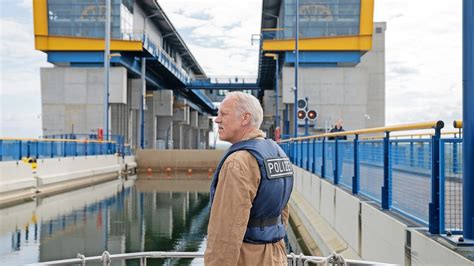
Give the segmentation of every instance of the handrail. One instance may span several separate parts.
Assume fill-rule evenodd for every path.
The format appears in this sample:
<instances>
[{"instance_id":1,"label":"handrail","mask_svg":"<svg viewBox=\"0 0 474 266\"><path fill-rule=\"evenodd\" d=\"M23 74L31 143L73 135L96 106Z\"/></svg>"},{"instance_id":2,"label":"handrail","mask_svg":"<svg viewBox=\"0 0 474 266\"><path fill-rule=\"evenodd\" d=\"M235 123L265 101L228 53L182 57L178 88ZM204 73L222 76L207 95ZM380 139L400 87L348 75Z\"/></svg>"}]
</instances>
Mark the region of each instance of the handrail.
<instances>
[{"instance_id":1,"label":"handrail","mask_svg":"<svg viewBox=\"0 0 474 266\"><path fill-rule=\"evenodd\" d=\"M43 141L54 142L69 142L88 143L116 143L116 141L96 140L92 140L72 139L45 139L25 138L9 138L5 137L7 138L0 138L0 140L13 141L28 141L39 142Z\"/></svg>"},{"instance_id":2,"label":"handrail","mask_svg":"<svg viewBox=\"0 0 474 266\"><path fill-rule=\"evenodd\" d=\"M463 126L463 121L461 120L454 120L453 123L453 127L456 128L461 129Z\"/></svg>"},{"instance_id":3,"label":"handrail","mask_svg":"<svg viewBox=\"0 0 474 266\"><path fill-rule=\"evenodd\" d=\"M161 251L141 252L114 254L104 251L101 256L86 257L82 254L78 254L77 258L43 262L32 264L29 265L59 265L81 263L84 265L88 262L97 262L102 261L106 265L110 265L112 260L142 259L153 258L204 258L204 252L165 252ZM313 263L326 263L336 265L340 265L345 263L345 265L394 265L384 263L369 261L345 259L340 255L334 253L326 257L298 255L293 253L287 255L287 257L290 261L290 265L302 265L303 261L305 266L310 262Z\"/></svg>"},{"instance_id":4,"label":"handrail","mask_svg":"<svg viewBox=\"0 0 474 266\"><path fill-rule=\"evenodd\" d=\"M391 138L395 138L406 137L412 137L411 139L415 138L420 138L424 136L432 136L436 134L432 133L421 133L419 134L407 134L395 135L391 136ZM462 132L456 131L451 131L447 132L442 132L441 135L455 135L459 134L462 135ZM362 138L362 140L369 140L382 139L385 137L381 135L379 136L375 136Z\"/></svg>"},{"instance_id":5,"label":"handrail","mask_svg":"<svg viewBox=\"0 0 474 266\"><path fill-rule=\"evenodd\" d=\"M287 139L279 141L279 143L304 140L321 138L330 137L344 136L351 135L360 135L365 134L380 133L402 131L412 130L433 129L440 129L444 127L444 121L432 121L430 122L425 122L410 124L399 125L383 127L372 128L349 131L338 132L309 136L294 138Z\"/></svg>"}]
</instances>

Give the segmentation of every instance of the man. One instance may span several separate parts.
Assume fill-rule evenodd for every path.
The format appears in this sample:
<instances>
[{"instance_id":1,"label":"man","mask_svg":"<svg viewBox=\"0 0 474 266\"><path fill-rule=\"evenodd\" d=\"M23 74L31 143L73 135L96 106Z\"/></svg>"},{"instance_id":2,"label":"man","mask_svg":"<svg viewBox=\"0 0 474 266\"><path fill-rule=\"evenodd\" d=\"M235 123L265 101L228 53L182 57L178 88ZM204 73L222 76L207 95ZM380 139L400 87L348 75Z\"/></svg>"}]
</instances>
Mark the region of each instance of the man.
<instances>
[{"instance_id":1,"label":"man","mask_svg":"<svg viewBox=\"0 0 474 266\"><path fill-rule=\"evenodd\" d=\"M343 129L343 121L342 119L338 119L336 122L336 125L330 131L330 133L342 132L346 130ZM329 137L328 140L336 140L334 139L341 140L347 140L347 136L338 136L334 137Z\"/></svg>"},{"instance_id":2,"label":"man","mask_svg":"<svg viewBox=\"0 0 474 266\"><path fill-rule=\"evenodd\" d=\"M343 173L344 169L343 168L343 156L344 150L342 149L338 149L339 153L343 152L341 153L343 154L339 154L337 160L335 157L335 148L332 144L329 147L329 157L331 157L333 162L333 169L336 169L336 163L339 170L338 171L338 178L340 178ZM343 121L342 119L338 119L335 126L331 129L330 133L344 132L343 125ZM328 137L328 140L347 140L347 136L343 135L345 136Z\"/></svg>"},{"instance_id":3,"label":"man","mask_svg":"<svg viewBox=\"0 0 474 266\"><path fill-rule=\"evenodd\" d=\"M254 96L240 92L230 92L221 104L216 120L220 140L230 142L232 145L222 159L217 168L211 186L211 210L208 230L207 247L205 253L205 265L287 265L285 244L284 239L289 216L287 204L293 187L293 171L290 163L285 153L274 141L263 139L263 133L259 128L263 119L263 111L261 105Z\"/></svg>"}]
</instances>

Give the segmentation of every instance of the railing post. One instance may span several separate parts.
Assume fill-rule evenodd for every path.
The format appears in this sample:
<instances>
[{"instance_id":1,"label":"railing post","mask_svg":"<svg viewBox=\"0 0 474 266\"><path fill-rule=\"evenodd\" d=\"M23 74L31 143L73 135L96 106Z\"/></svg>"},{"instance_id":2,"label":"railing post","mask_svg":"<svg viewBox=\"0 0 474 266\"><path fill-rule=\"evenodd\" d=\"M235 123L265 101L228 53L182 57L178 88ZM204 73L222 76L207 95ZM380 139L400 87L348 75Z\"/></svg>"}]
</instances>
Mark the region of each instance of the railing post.
<instances>
[{"instance_id":1,"label":"railing post","mask_svg":"<svg viewBox=\"0 0 474 266\"><path fill-rule=\"evenodd\" d=\"M336 136L334 143L334 157L333 161L334 171L333 170L334 178L334 184L337 185L339 184L339 154L338 150L339 142L338 138Z\"/></svg>"},{"instance_id":2,"label":"railing post","mask_svg":"<svg viewBox=\"0 0 474 266\"><path fill-rule=\"evenodd\" d=\"M453 141L452 159L452 171L454 174L458 174L459 172L459 164L458 147L458 143L457 141Z\"/></svg>"},{"instance_id":3,"label":"railing post","mask_svg":"<svg viewBox=\"0 0 474 266\"><path fill-rule=\"evenodd\" d=\"M355 135L354 142L354 175L352 179L352 193L354 194L358 194L359 190L360 182L360 169L359 150L359 135Z\"/></svg>"},{"instance_id":4,"label":"railing post","mask_svg":"<svg viewBox=\"0 0 474 266\"><path fill-rule=\"evenodd\" d=\"M432 149L431 168L432 172L431 175L431 201L429 205L429 232L432 234L439 234L441 226L440 225L440 145L441 127L436 127L434 136L432 138L432 143L431 147Z\"/></svg>"},{"instance_id":5,"label":"railing post","mask_svg":"<svg viewBox=\"0 0 474 266\"><path fill-rule=\"evenodd\" d=\"M325 152L326 148L325 141L326 138L324 137L322 140L322 159L321 174L321 178L325 178L325 155L326 157Z\"/></svg>"},{"instance_id":6,"label":"railing post","mask_svg":"<svg viewBox=\"0 0 474 266\"><path fill-rule=\"evenodd\" d=\"M444 216L445 210L445 165L445 147L444 143L446 143L440 139L439 156L439 169L440 173L439 178L439 189L440 193L439 197L440 207L439 205L440 224L440 228L439 232L441 233L445 233L445 214Z\"/></svg>"},{"instance_id":7,"label":"railing post","mask_svg":"<svg viewBox=\"0 0 474 266\"><path fill-rule=\"evenodd\" d=\"M0 161L4 160L3 159L3 140L0 139Z\"/></svg>"},{"instance_id":8,"label":"railing post","mask_svg":"<svg viewBox=\"0 0 474 266\"><path fill-rule=\"evenodd\" d=\"M383 158L384 166L383 164L384 174L383 187L381 188L382 202L382 208L387 210L390 209L391 205L392 197L392 187L390 159L390 132L386 132L385 135L383 142Z\"/></svg>"},{"instance_id":9,"label":"railing post","mask_svg":"<svg viewBox=\"0 0 474 266\"><path fill-rule=\"evenodd\" d=\"M415 166L414 151L414 142L412 137L412 141L410 143L410 167L414 167Z\"/></svg>"},{"instance_id":10,"label":"railing post","mask_svg":"<svg viewBox=\"0 0 474 266\"><path fill-rule=\"evenodd\" d=\"M31 144L30 146L31 142L29 141L27 141L26 144L27 144L26 147L27 148L26 157L29 158L30 156L30 148Z\"/></svg>"},{"instance_id":11,"label":"railing post","mask_svg":"<svg viewBox=\"0 0 474 266\"><path fill-rule=\"evenodd\" d=\"M298 162L299 167L303 168L303 142L301 139L300 144L300 152L299 157L300 157L298 161L299 163Z\"/></svg>"},{"instance_id":12,"label":"railing post","mask_svg":"<svg viewBox=\"0 0 474 266\"><path fill-rule=\"evenodd\" d=\"M310 171L310 157L311 159L310 152L310 141L308 138L307 143L307 155L306 166L306 170Z\"/></svg>"},{"instance_id":13,"label":"railing post","mask_svg":"<svg viewBox=\"0 0 474 266\"><path fill-rule=\"evenodd\" d=\"M21 160L22 156L22 141L20 140L18 140L18 160Z\"/></svg>"},{"instance_id":14,"label":"railing post","mask_svg":"<svg viewBox=\"0 0 474 266\"><path fill-rule=\"evenodd\" d=\"M314 138L312 143L313 147L313 154L312 169L312 173L316 173L316 138Z\"/></svg>"}]
</instances>

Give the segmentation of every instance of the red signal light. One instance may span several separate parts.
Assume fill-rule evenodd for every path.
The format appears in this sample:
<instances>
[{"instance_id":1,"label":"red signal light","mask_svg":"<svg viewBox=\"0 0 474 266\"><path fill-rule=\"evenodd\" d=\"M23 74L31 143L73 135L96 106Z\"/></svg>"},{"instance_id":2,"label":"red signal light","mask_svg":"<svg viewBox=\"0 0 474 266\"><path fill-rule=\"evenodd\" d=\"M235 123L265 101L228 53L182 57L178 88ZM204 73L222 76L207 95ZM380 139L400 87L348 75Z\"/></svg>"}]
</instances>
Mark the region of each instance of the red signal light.
<instances>
[{"instance_id":1,"label":"red signal light","mask_svg":"<svg viewBox=\"0 0 474 266\"><path fill-rule=\"evenodd\" d=\"M299 110L297 114L298 119L305 119L306 117L306 112L303 110Z\"/></svg>"},{"instance_id":2,"label":"red signal light","mask_svg":"<svg viewBox=\"0 0 474 266\"><path fill-rule=\"evenodd\" d=\"M309 119L314 120L317 116L317 112L313 110L308 111L308 115L307 113Z\"/></svg>"}]
</instances>

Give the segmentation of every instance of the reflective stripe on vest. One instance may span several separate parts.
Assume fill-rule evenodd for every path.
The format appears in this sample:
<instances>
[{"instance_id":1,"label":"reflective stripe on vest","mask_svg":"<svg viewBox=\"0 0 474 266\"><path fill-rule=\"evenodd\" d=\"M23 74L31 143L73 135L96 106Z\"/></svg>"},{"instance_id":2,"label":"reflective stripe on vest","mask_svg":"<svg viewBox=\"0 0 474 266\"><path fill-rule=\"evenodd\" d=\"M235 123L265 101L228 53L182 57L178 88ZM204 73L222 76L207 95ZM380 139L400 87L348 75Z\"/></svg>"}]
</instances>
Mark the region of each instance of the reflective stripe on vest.
<instances>
[{"instance_id":1,"label":"reflective stripe on vest","mask_svg":"<svg viewBox=\"0 0 474 266\"><path fill-rule=\"evenodd\" d=\"M245 150L251 153L257 161L259 166L261 178L257 193L252 203L252 207L250 211L249 223L243 241L249 243L262 244L279 242L286 234L286 230L280 218L283 209L287 204L289 200L293 186L293 172L292 165L284 152L273 140L261 139L252 139L238 142L232 145L221 160L216 170L211 186L211 204L213 200L217 186L219 174L225 160L233 153L237 151ZM255 224L260 224L260 226L255 226Z\"/></svg>"}]
</instances>

